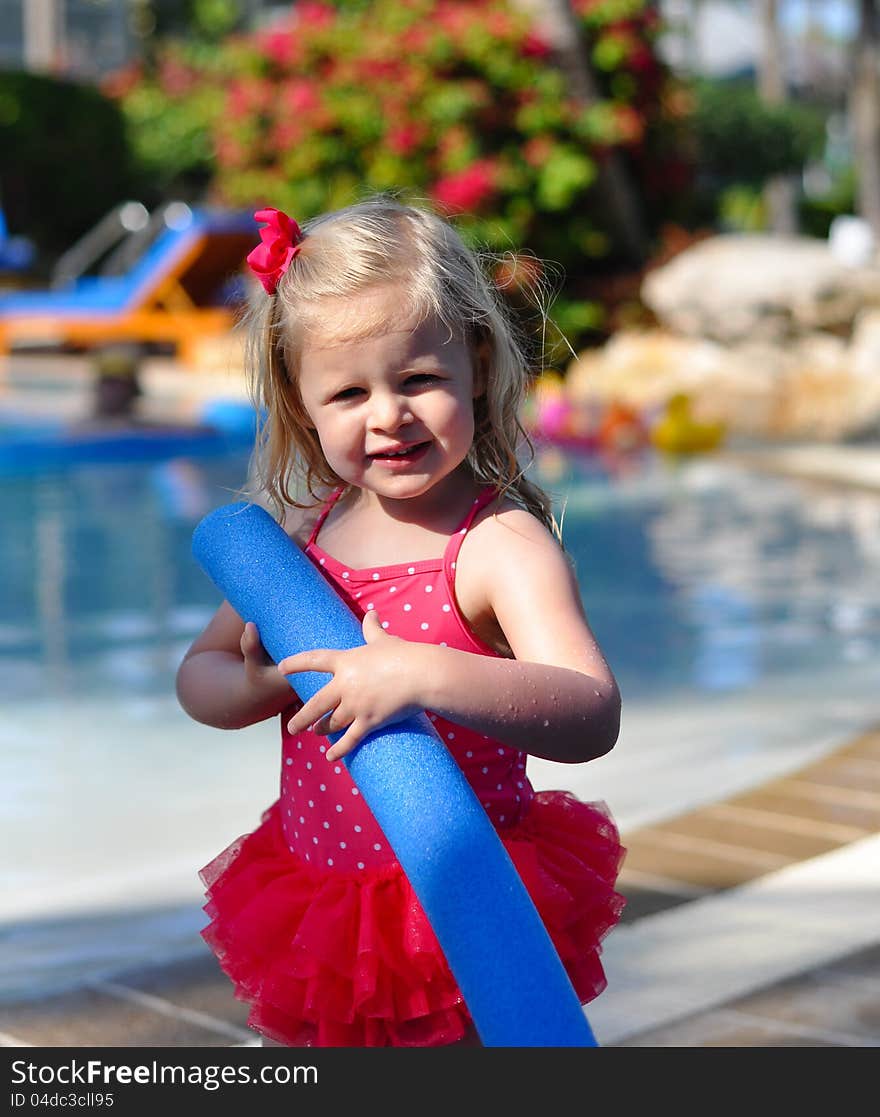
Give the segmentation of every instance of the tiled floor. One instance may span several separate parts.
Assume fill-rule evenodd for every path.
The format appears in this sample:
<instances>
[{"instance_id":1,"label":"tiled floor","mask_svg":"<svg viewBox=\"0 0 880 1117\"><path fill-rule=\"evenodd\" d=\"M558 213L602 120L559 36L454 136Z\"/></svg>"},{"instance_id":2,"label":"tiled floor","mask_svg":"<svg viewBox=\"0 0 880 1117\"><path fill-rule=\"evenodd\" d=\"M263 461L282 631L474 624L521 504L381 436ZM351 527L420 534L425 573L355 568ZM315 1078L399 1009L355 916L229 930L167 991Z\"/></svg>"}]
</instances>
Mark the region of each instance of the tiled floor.
<instances>
[{"instance_id":1,"label":"tiled floor","mask_svg":"<svg viewBox=\"0 0 880 1117\"><path fill-rule=\"evenodd\" d=\"M880 730L865 734L831 756L749 792L626 835L629 851L621 885L630 900L626 921L634 923L660 911L756 881L769 872L817 857L880 833ZM759 990L620 1040L619 1046L880 1046L880 945L873 945L775 982L768 982Z\"/></svg>"},{"instance_id":2,"label":"tiled floor","mask_svg":"<svg viewBox=\"0 0 880 1117\"><path fill-rule=\"evenodd\" d=\"M774 879L769 874L812 862L880 833L880 729L862 736L830 756L744 794L623 835L629 850L620 885L629 902L619 934L650 926L652 919L678 909L698 916L701 906L725 894L733 903L755 883ZM0 1006L0 1041L8 1045L63 1046L235 1046L257 1042L246 1026L247 1009L233 998L229 985L207 952L187 961L117 974L113 982L97 982L45 999ZM772 975L742 996L725 996L692 1014L672 1011L656 1025L611 1041L608 1046L695 1047L880 1046L880 945L872 944L774 980ZM613 984L603 997L615 998Z\"/></svg>"},{"instance_id":3,"label":"tiled floor","mask_svg":"<svg viewBox=\"0 0 880 1117\"><path fill-rule=\"evenodd\" d=\"M848 1047L880 1046L880 948L875 947L768 987L714 1009L625 1040L618 1046L705 1047L843 1046Z\"/></svg>"},{"instance_id":4,"label":"tiled floor","mask_svg":"<svg viewBox=\"0 0 880 1117\"><path fill-rule=\"evenodd\" d=\"M880 731L869 732L824 759L723 802L702 807L659 824L644 827L625 835L628 853L620 882L630 898L630 919L663 905L663 895L676 902L694 897L694 888L704 893L743 884L775 869L816 856L880 831ZM663 878L662 890L650 886L650 877Z\"/></svg>"}]
</instances>

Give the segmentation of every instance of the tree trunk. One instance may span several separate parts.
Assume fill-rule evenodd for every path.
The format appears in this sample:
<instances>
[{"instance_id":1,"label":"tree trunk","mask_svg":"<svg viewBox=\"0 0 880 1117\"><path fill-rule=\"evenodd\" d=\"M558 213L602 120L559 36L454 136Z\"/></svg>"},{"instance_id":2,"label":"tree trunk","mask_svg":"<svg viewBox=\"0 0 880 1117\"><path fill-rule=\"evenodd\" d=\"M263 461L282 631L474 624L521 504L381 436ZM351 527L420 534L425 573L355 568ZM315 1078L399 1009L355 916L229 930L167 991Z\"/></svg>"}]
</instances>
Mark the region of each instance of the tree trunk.
<instances>
[{"instance_id":1,"label":"tree trunk","mask_svg":"<svg viewBox=\"0 0 880 1117\"><path fill-rule=\"evenodd\" d=\"M535 16L537 24L551 45L560 67L568 80L570 96L587 107L601 99L577 20L568 0L514 0L515 5ZM612 151L604 163L600 164L596 185L597 192L608 217L616 245L638 266L644 262L648 253L648 237L637 192L625 164L618 154Z\"/></svg>"},{"instance_id":2,"label":"tree trunk","mask_svg":"<svg viewBox=\"0 0 880 1117\"><path fill-rule=\"evenodd\" d=\"M758 5L762 36L762 48L758 68L758 92L767 105L783 104L787 97L783 65L783 46L778 20L778 0L759 0ZM791 175L778 175L769 180L764 189L764 196L768 214L768 222L772 232L779 234L794 234L798 229L796 198L797 190L795 177Z\"/></svg>"},{"instance_id":3,"label":"tree trunk","mask_svg":"<svg viewBox=\"0 0 880 1117\"><path fill-rule=\"evenodd\" d=\"M870 225L876 239L880 243L880 69L880 11L876 0L859 0L860 24L856 43L850 95L850 116L853 135L857 199L856 206L858 214Z\"/></svg>"},{"instance_id":4,"label":"tree trunk","mask_svg":"<svg viewBox=\"0 0 880 1117\"><path fill-rule=\"evenodd\" d=\"M691 77L699 77L702 73L702 56L700 32L701 11L703 0L690 0L689 6L690 10L690 24L688 42L688 64Z\"/></svg>"},{"instance_id":5,"label":"tree trunk","mask_svg":"<svg viewBox=\"0 0 880 1117\"><path fill-rule=\"evenodd\" d=\"M63 57L64 23L64 6L61 0L25 0L21 7L24 56L25 65L28 70L41 73L56 73L60 70Z\"/></svg>"}]
</instances>

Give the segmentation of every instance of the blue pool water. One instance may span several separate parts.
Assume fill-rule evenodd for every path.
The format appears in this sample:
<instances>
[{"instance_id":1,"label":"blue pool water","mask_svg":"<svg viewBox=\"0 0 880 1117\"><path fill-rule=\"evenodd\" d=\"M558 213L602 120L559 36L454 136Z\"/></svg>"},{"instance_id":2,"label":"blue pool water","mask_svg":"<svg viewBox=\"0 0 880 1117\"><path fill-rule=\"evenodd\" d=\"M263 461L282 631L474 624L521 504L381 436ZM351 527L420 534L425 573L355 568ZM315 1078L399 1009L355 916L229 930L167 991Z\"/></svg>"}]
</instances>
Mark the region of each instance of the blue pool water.
<instances>
[{"instance_id":1,"label":"blue pool water","mask_svg":"<svg viewBox=\"0 0 880 1117\"><path fill-rule=\"evenodd\" d=\"M880 639L880 607L874 594L879 556L871 538L880 520L877 499L867 494L815 494L811 499L792 481L754 477L708 460L676 466L651 457L630 461L628 471L612 476L592 459L552 457L533 466L532 473L553 493L590 621L630 701L680 688L709 692L742 689L769 675L800 673L831 659L858 660L876 656ZM189 555L193 526L210 509L233 499L246 474L247 453L239 449L223 455L103 464L89 463L0 477L4 516L4 576L0 585L0 696L5 701L76 695L165 694L170 690L179 656L218 603L217 592Z\"/></svg>"},{"instance_id":2,"label":"blue pool water","mask_svg":"<svg viewBox=\"0 0 880 1117\"><path fill-rule=\"evenodd\" d=\"M237 835L253 827L276 792L279 736L272 723L229 734L192 723L177 707L172 684L180 657L218 604L218 593L189 555L192 528L210 509L234 499L247 471L246 450L202 455L192 446L188 455L149 461L69 462L63 467L1 471L3 576L0 585L0 808L6 851L0 927L11 928L9 963L0 965L0 994L20 988L52 919L67 920L51 967L45 947L37 964L65 971L140 949L155 959L161 944L193 943L200 920L197 870ZM819 488L750 472L711 457L674 465L649 455L605 468L594 460L553 453L542 453L532 472L553 494L589 618L621 685L625 705L621 740L610 756L584 766L528 761L536 786L567 786L585 798L605 798L624 829L717 797L820 754L878 715L876 665L880 644L880 498L872 493ZM141 911L137 934L113 923L127 908ZM109 921L103 939L96 930L97 912Z\"/></svg>"},{"instance_id":3,"label":"blue pool water","mask_svg":"<svg viewBox=\"0 0 880 1117\"><path fill-rule=\"evenodd\" d=\"M10 699L46 695L47 684L56 700L63 694L107 696L123 686L130 695L168 693L182 646L193 636L216 604L216 594L189 554L192 530L199 518L217 504L233 499L246 474L247 453L240 451L222 457L186 458L107 465L88 463L0 479L5 514L4 579L0 591L0 696Z\"/></svg>"}]
</instances>

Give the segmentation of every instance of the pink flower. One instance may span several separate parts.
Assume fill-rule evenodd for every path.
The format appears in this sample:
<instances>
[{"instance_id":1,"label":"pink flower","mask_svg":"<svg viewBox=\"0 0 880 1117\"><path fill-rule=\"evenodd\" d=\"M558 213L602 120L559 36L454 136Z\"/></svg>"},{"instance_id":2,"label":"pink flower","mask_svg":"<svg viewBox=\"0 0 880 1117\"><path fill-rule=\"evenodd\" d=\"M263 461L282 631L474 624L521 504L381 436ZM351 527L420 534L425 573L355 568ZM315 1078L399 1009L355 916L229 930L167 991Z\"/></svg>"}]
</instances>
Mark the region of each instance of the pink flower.
<instances>
[{"instance_id":1,"label":"pink flower","mask_svg":"<svg viewBox=\"0 0 880 1117\"><path fill-rule=\"evenodd\" d=\"M434 186L433 193L436 200L450 211L457 212L475 210L495 192L495 179L493 163L485 159L474 163L461 172L451 174L439 180Z\"/></svg>"},{"instance_id":2,"label":"pink flower","mask_svg":"<svg viewBox=\"0 0 880 1117\"><path fill-rule=\"evenodd\" d=\"M435 24L448 34L455 36L462 34L467 31L469 27L473 26L479 16L475 17L468 9L467 5L453 0L442 0L437 5L433 17Z\"/></svg>"},{"instance_id":3,"label":"pink flower","mask_svg":"<svg viewBox=\"0 0 880 1117\"><path fill-rule=\"evenodd\" d=\"M305 78L286 82L282 88L282 94L285 110L296 116L305 113L313 112L320 104L320 99L317 91L313 83Z\"/></svg>"},{"instance_id":4,"label":"pink flower","mask_svg":"<svg viewBox=\"0 0 880 1117\"><path fill-rule=\"evenodd\" d=\"M247 263L269 295L274 294L281 276L286 272L293 258L298 254L302 237L302 233L297 223L281 211L273 208L267 208L254 213L255 220L267 223L260 231L261 242L247 257Z\"/></svg>"},{"instance_id":5,"label":"pink flower","mask_svg":"<svg viewBox=\"0 0 880 1117\"><path fill-rule=\"evenodd\" d=\"M332 24L337 16L334 9L329 5L318 0L300 0L293 11L296 21L302 25L320 28L326 27Z\"/></svg>"},{"instance_id":6,"label":"pink flower","mask_svg":"<svg viewBox=\"0 0 880 1117\"><path fill-rule=\"evenodd\" d=\"M413 151L418 145L422 137L422 131L415 123L405 123L390 130L387 135L387 143L389 148L394 154L404 156Z\"/></svg>"},{"instance_id":7,"label":"pink flower","mask_svg":"<svg viewBox=\"0 0 880 1117\"><path fill-rule=\"evenodd\" d=\"M532 29L526 35L523 41L522 48L523 55L528 58L543 59L548 57L551 52L550 44L536 31Z\"/></svg>"},{"instance_id":8,"label":"pink flower","mask_svg":"<svg viewBox=\"0 0 880 1117\"><path fill-rule=\"evenodd\" d=\"M162 61L159 71L159 83L164 92L172 98L186 96L198 82L195 72L188 66L175 57L171 56Z\"/></svg>"},{"instance_id":9,"label":"pink flower","mask_svg":"<svg viewBox=\"0 0 880 1117\"><path fill-rule=\"evenodd\" d=\"M275 122L269 133L269 143L274 150L288 151L303 142L306 134L306 130L301 119L292 119L285 117Z\"/></svg>"},{"instance_id":10,"label":"pink flower","mask_svg":"<svg viewBox=\"0 0 880 1117\"><path fill-rule=\"evenodd\" d=\"M247 166L250 153L248 148L230 136L218 135L214 141L214 150L217 160L223 168L242 168Z\"/></svg>"},{"instance_id":11,"label":"pink flower","mask_svg":"<svg viewBox=\"0 0 880 1117\"><path fill-rule=\"evenodd\" d=\"M279 28L257 37L256 41L266 56L278 66L282 68L293 66L300 61L301 53L301 48L299 40L290 28Z\"/></svg>"},{"instance_id":12,"label":"pink flower","mask_svg":"<svg viewBox=\"0 0 880 1117\"><path fill-rule=\"evenodd\" d=\"M253 114L267 111L271 104L274 96L273 85L269 82L251 78L246 78L234 81L228 86L227 108L231 118L240 119Z\"/></svg>"}]
</instances>

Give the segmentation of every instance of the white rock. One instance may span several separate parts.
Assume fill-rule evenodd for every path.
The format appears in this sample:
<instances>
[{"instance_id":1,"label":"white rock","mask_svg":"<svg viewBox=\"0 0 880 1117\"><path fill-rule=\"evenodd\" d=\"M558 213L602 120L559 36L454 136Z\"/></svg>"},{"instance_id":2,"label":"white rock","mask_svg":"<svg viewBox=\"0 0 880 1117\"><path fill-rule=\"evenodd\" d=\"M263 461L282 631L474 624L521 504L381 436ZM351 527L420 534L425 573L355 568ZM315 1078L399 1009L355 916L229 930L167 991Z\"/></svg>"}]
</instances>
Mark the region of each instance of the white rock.
<instances>
[{"instance_id":1,"label":"white rock","mask_svg":"<svg viewBox=\"0 0 880 1117\"><path fill-rule=\"evenodd\" d=\"M783 346L755 340L732 346L669 334L664 331L621 331L602 348L581 354L569 367L565 381L565 392L575 404L586 408L615 400L641 410L646 415L656 414L677 391L689 394L695 419L723 420L731 437L836 440L875 425L880 417L880 311L862 313L853 344L828 333L814 332L795 339Z\"/></svg>"},{"instance_id":2,"label":"white rock","mask_svg":"<svg viewBox=\"0 0 880 1117\"><path fill-rule=\"evenodd\" d=\"M869 223L862 218L851 215L838 215L831 222L828 237L829 249L836 260L849 267L866 267L873 261L877 247L874 233Z\"/></svg>"},{"instance_id":3,"label":"white rock","mask_svg":"<svg viewBox=\"0 0 880 1117\"><path fill-rule=\"evenodd\" d=\"M860 312L856 320L850 345L849 365L854 374L869 380L873 379L880 380L880 311L873 308L868 308Z\"/></svg>"},{"instance_id":4,"label":"white rock","mask_svg":"<svg viewBox=\"0 0 880 1117\"><path fill-rule=\"evenodd\" d=\"M708 338L730 344L754 339L779 340L812 330L848 328L866 303L880 303L880 269L849 266L836 257L826 240L801 236L785 237L757 234L723 234L696 243L647 276L642 285L642 298L664 326L683 334Z\"/></svg>"}]
</instances>

